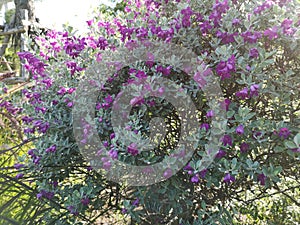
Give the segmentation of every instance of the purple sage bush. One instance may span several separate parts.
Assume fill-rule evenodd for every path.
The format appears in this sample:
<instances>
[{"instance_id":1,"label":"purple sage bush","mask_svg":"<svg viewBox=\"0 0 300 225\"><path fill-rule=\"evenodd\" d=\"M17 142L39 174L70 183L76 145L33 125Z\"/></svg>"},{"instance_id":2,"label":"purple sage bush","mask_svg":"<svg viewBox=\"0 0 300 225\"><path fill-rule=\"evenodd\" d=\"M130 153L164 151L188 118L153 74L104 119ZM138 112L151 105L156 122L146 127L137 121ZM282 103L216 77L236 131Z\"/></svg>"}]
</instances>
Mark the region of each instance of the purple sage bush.
<instances>
[{"instance_id":1,"label":"purple sage bush","mask_svg":"<svg viewBox=\"0 0 300 225\"><path fill-rule=\"evenodd\" d=\"M20 161L17 167L20 172L17 178L29 181L37 190L37 198L50 206L46 212L35 219L42 224L96 224L103 215L118 213L131 218L131 224L262 224L268 220L278 224L295 224L300 214L293 212L279 221L267 215L268 209L258 208L258 201L269 196L271 190L289 196L287 205L299 207L299 201L288 190L299 190L300 118L300 87L299 28L300 22L299 1L285 0L251 1L226 0L222 1L137 0L119 3L120 10L96 14L86 23L90 31L84 36L79 36L71 31L48 31L47 35L38 38L39 52L20 52L18 56L26 61L25 67L30 73L35 84L22 92L25 102L22 110L24 131L28 138L34 138L34 146ZM158 77L170 80L181 88L175 92L189 94L197 110L190 113L197 117L199 131L198 135L189 137L198 143L188 163L175 173L172 167L164 171L165 180L148 186L130 186L105 179L107 175L116 160L132 165L150 165L161 161L166 157L171 157L170 164L183 157L186 152L173 153L180 140L181 118L175 106L164 98L164 94L174 92L175 88L155 86L144 82ZM174 61L173 65L164 63L162 59L149 53L148 60L124 66L116 60L119 48L135 49L141 43L146 44L150 41L162 43L166 46L173 44L189 49L196 55L199 62L198 71L189 77L188 68L181 70L180 62ZM113 56L110 65L117 69L100 87L94 109L95 118L83 115L80 127L73 127L73 109L77 99L76 92L81 81L86 78L88 69L97 63L110 62L109 53ZM212 163L205 168L201 168L201 160L212 137L219 135L213 128L212 121L219 116L219 111L210 107L208 98L203 90L207 84L207 77L215 77L220 85L223 97L220 107L224 113L225 129L218 141L220 145ZM131 108L123 133L116 132L111 120L114 103L128 85L135 91L128 102ZM92 124L96 124L98 137L104 147L97 150L92 157L99 162L96 169L81 153L73 129L81 129L83 136L79 143L87 144ZM151 151L140 151L150 136L156 144ZM165 126L149 122L159 116ZM159 133L162 127L164 135L152 137L151 129ZM147 97L146 92L156 93ZM104 150L108 156L103 156Z\"/></svg>"}]
</instances>

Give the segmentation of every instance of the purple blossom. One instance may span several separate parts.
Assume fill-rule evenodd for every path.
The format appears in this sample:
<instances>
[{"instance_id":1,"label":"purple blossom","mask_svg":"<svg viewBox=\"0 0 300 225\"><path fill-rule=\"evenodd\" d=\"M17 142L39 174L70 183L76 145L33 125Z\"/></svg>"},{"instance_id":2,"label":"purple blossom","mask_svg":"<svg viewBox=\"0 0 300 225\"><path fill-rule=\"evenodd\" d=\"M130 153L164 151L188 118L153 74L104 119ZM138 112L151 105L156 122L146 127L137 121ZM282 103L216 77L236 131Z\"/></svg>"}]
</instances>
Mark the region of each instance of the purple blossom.
<instances>
[{"instance_id":1,"label":"purple blossom","mask_svg":"<svg viewBox=\"0 0 300 225\"><path fill-rule=\"evenodd\" d=\"M212 26L209 21L206 20L199 24L201 32L204 34L208 33L208 30L209 32L212 28Z\"/></svg>"},{"instance_id":2,"label":"purple blossom","mask_svg":"<svg viewBox=\"0 0 300 225\"><path fill-rule=\"evenodd\" d=\"M288 128L284 127L282 128L280 128L278 135L280 137L284 137L282 138L287 139L290 134L290 132Z\"/></svg>"},{"instance_id":3,"label":"purple blossom","mask_svg":"<svg viewBox=\"0 0 300 225\"><path fill-rule=\"evenodd\" d=\"M81 203L86 206L90 203L90 199L86 197L85 197L81 199Z\"/></svg>"},{"instance_id":4,"label":"purple blossom","mask_svg":"<svg viewBox=\"0 0 300 225\"><path fill-rule=\"evenodd\" d=\"M242 124L240 125L236 128L236 132L239 136L240 135L244 134L244 127Z\"/></svg>"},{"instance_id":5,"label":"purple blossom","mask_svg":"<svg viewBox=\"0 0 300 225\"><path fill-rule=\"evenodd\" d=\"M257 178L257 180L261 183L259 184L264 186L267 178L267 177L262 173L258 175Z\"/></svg>"},{"instance_id":6,"label":"purple blossom","mask_svg":"<svg viewBox=\"0 0 300 225\"><path fill-rule=\"evenodd\" d=\"M240 144L240 152L242 153L246 153L249 149L249 144L248 144L245 142L244 142Z\"/></svg>"},{"instance_id":7,"label":"purple blossom","mask_svg":"<svg viewBox=\"0 0 300 225\"><path fill-rule=\"evenodd\" d=\"M258 50L255 48L251 48L249 52L249 57L252 58L258 58L259 54Z\"/></svg>"},{"instance_id":8,"label":"purple blossom","mask_svg":"<svg viewBox=\"0 0 300 225\"><path fill-rule=\"evenodd\" d=\"M65 87L61 87L57 92L58 95L64 95L67 91Z\"/></svg>"},{"instance_id":9,"label":"purple blossom","mask_svg":"<svg viewBox=\"0 0 300 225\"><path fill-rule=\"evenodd\" d=\"M210 129L210 125L207 123L202 123L200 126L201 130L202 129L204 128L206 131L206 132Z\"/></svg>"},{"instance_id":10,"label":"purple blossom","mask_svg":"<svg viewBox=\"0 0 300 225\"><path fill-rule=\"evenodd\" d=\"M52 153L56 152L56 145L52 145L52 146L48 148L45 150L47 154L48 153Z\"/></svg>"},{"instance_id":11,"label":"purple blossom","mask_svg":"<svg viewBox=\"0 0 300 225\"><path fill-rule=\"evenodd\" d=\"M139 204L139 198L137 198L133 201L132 206L136 206L136 208Z\"/></svg>"},{"instance_id":12,"label":"purple blossom","mask_svg":"<svg viewBox=\"0 0 300 225\"><path fill-rule=\"evenodd\" d=\"M231 100L229 99L224 99L223 103L222 101L221 104L221 108L226 111L230 110L229 109L229 106L231 102Z\"/></svg>"},{"instance_id":13,"label":"purple blossom","mask_svg":"<svg viewBox=\"0 0 300 225\"><path fill-rule=\"evenodd\" d=\"M134 156L136 156L139 152L137 148L137 145L134 143L132 143L128 146L127 151L128 153Z\"/></svg>"},{"instance_id":14,"label":"purple blossom","mask_svg":"<svg viewBox=\"0 0 300 225\"><path fill-rule=\"evenodd\" d=\"M24 116L23 118L22 116L22 121L27 124L33 121L33 118L28 116Z\"/></svg>"},{"instance_id":15,"label":"purple blossom","mask_svg":"<svg viewBox=\"0 0 300 225\"><path fill-rule=\"evenodd\" d=\"M235 56L233 55L226 61L220 61L216 68L217 75L218 74L221 78L221 80L224 80L226 78L230 78L232 72L235 72Z\"/></svg>"},{"instance_id":16,"label":"purple blossom","mask_svg":"<svg viewBox=\"0 0 300 225\"><path fill-rule=\"evenodd\" d=\"M259 86L258 84L254 84L250 86L250 97L257 96L258 96L259 92L258 94Z\"/></svg>"},{"instance_id":17,"label":"purple blossom","mask_svg":"<svg viewBox=\"0 0 300 225\"><path fill-rule=\"evenodd\" d=\"M34 154L34 150L36 149L32 149L28 150L27 154L28 152L28 155L33 156Z\"/></svg>"},{"instance_id":18,"label":"purple blossom","mask_svg":"<svg viewBox=\"0 0 300 225\"><path fill-rule=\"evenodd\" d=\"M130 100L130 104L133 106L140 105L144 103L145 101L144 97L140 96L136 96L138 97L135 97Z\"/></svg>"},{"instance_id":19,"label":"purple blossom","mask_svg":"<svg viewBox=\"0 0 300 225\"><path fill-rule=\"evenodd\" d=\"M194 170L190 165L190 163L189 163L182 169L189 171L189 170L193 171Z\"/></svg>"},{"instance_id":20,"label":"purple blossom","mask_svg":"<svg viewBox=\"0 0 300 225\"><path fill-rule=\"evenodd\" d=\"M103 164L102 168L106 170L109 170L111 167L111 162L109 161L105 161Z\"/></svg>"},{"instance_id":21,"label":"purple blossom","mask_svg":"<svg viewBox=\"0 0 300 225\"><path fill-rule=\"evenodd\" d=\"M235 17L232 21L232 25L235 26L242 24L241 23L240 19L236 18Z\"/></svg>"},{"instance_id":22,"label":"purple blossom","mask_svg":"<svg viewBox=\"0 0 300 225\"><path fill-rule=\"evenodd\" d=\"M256 31L252 32L254 31L247 31L241 34L241 35L243 38L245 43L246 42L247 42L251 44L255 44L259 38L263 37L262 36L260 32Z\"/></svg>"},{"instance_id":23,"label":"purple blossom","mask_svg":"<svg viewBox=\"0 0 300 225\"><path fill-rule=\"evenodd\" d=\"M195 175L191 178L191 182L194 183L198 183L199 182L199 178L197 173L196 175Z\"/></svg>"},{"instance_id":24,"label":"purple blossom","mask_svg":"<svg viewBox=\"0 0 300 225\"><path fill-rule=\"evenodd\" d=\"M218 159L222 158L226 155L226 151L225 151L221 149L220 149L216 155L215 158L219 158Z\"/></svg>"},{"instance_id":25,"label":"purple blossom","mask_svg":"<svg viewBox=\"0 0 300 225\"><path fill-rule=\"evenodd\" d=\"M93 24L93 20L90 20L86 21L88 26L91 26Z\"/></svg>"},{"instance_id":26,"label":"purple blossom","mask_svg":"<svg viewBox=\"0 0 300 225\"><path fill-rule=\"evenodd\" d=\"M15 165L14 163L14 168L17 169L23 168L25 165L24 164L16 163Z\"/></svg>"},{"instance_id":27,"label":"purple blossom","mask_svg":"<svg viewBox=\"0 0 300 225\"><path fill-rule=\"evenodd\" d=\"M39 200L43 197L42 193L38 193L36 196L38 200L39 198Z\"/></svg>"},{"instance_id":28,"label":"purple blossom","mask_svg":"<svg viewBox=\"0 0 300 225\"><path fill-rule=\"evenodd\" d=\"M292 151L296 153L300 153L300 148L295 148L290 150L292 150Z\"/></svg>"},{"instance_id":29,"label":"purple blossom","mask_svg":"<svg viewBox=\"0 0 300 225\"><path fill-rule=\"evenodd\" d=\"M240 98L242 99L246 99L248 96L248 88L246 87L241 90L237 92L236 93L235 95Z\"/></svg>"},{"instance_id":30,"label":"purple blossom","mask_svg":"<svg viewBox=\"0 0 300 225\"><path fill-rule=\"evenodd\" d=\"M236 180L234 176L233 177L230 173L226 173L223 180L225 183L230 183L235 181Z\"/></svg>"},{"instance_id":31,"label":"purple blossom","mask_svg":"<svg viewBox=\"0 0 300 225\"><path fill-rule=\"evenodd\" d=\"M117 159L118 157L118 152L116 150L112 149L109 151L110 158L111 157L113 159Z\"/></svg>"},{"instance_id":32,"label":"purple blossom","mask_svg":"<svg viewBox=\"0 0 300 225\"><path fill-rule=\"evenodd\" d=\"M116 137L115 133L111 133L110 136L110 138L111 140L115 138Z\"/></svg>"},{"instance_id":33,"label":"purple blossom","mask_svg":"<svg viewBox=\"0 0 300 225\"><path fill-rule=\"evenodd\" d=\"M164 171L163 176L166 178L170 178L173 174L173 172L171 168L168 168Z\"/></svg>"},{"instance_id":34,"label":"purple blossom","mask_svg":"<svg viewBox=\"0 0 300 225\"><path fill-rule=\"evenodd\" d=\"M78 215L78 211L76 210L74 206L68 206L67 208L71 214L76 215Z\"/></svg>"},{"instance_id":35,"label":"purple blossom","mask_svg":"<svg viewBox=\"0 0 300 225\"><path fill-rule=\"evenodd\" d=\"M24 177L24 174L23 173L19 173L16 175L16 179L20 179Z\"/></svg>"},{"instance_id":36,"label":"purple blossom","mask_svg":"<svg viewBox=\"0 0 300 225\"><path fill-rule=\"evenodd\" d=\"M281 27L284 29L289 29L293 23L293 20L289 19L286 18L286 20L285 18L281 24Z\"/></svg>"},{"instance_id":37,"label":"purple blossom","mask_svg":"<svg viewBox=\"0 0 300 225\"><path fill-rule=\"evenodd\" d=\"M121 214L125 214L129 211L125 208L122 208L121 212L123 213Z\"/></svg>"},{"instance_id":38,"label":"purple blossom","mask_svg":"<svg viewBox=\"0 0 300 225\"><path fill-rule=\"evenodd\" d=\"M207 169L204 169L199 172L201 178L202 178L203 180L206 175L208 171Z\"/></svg>"},{"instance_id":39,"label":"purple blossom","mask_svg":"<svg viewBox=\"0 0 300 225\"><path fill-rule=\"evenodd\" d=\"M211 118L214 117L214 111L213 110L209 110L206 115L207 118Z\"/></svg>"},{"instance_id":40,"label":"purple blossom","mask_svg":"<svg viewBox=\"0 0 300 225\"><path fill-rule=\"evenodd\" d=\"M43 197L47 198L48 199L52 199L54 197L54 193L50 191L41 190L37 195L37 198L40 199Z\"/></svg>"},{"instance_id":41,"label":"purple blossom","mask_svg":"<svg viewBox=\"0 0 300 225\"><path fill-rule=\"evenodd\" d=\"M264 35L268 37L270 40L274 39L278 37L278 28L277 26L273 26L273 27L268 29L264 31Z\"/></svg>"},{"instance_id":42,"label":"purple blossom","mask_svg":"<svg viewBox=\"0 0 300 225\"><path fill-rule=\"evenodd\" d=\"M163 65L158 65L156 68L156 72L159 73L161 73L166 76L170 74L171 72L171 66L165 67L161 66Z\"/></svg>"},{"instance_id":43,"label":"purple blossom","mask_svg":"<svg viewBox=\"0 0 300 225\"><path fill-rule=\"evenodd\" d=\"M292 28L291 27L292 23L293 25L293 20L289 19L284 19L282 23L281 24L281 28L283 29L283 33L287 35L291 35L295 33L296 31L296 29Z\"/></svg>"},{"instance_id":44,"label":"purple blossom","mask_svg":"<svg viewBox=\"0 0 300 225\"><path fill-rule=\"evenodd\" d=\"M140 79L147 78L147 75L144 71L138 70L136 74L135 75L136 77Z\"/></svg>"},{"instance_id":45,"label":"purple blossom","mask_svg":"<svg viewBox=\"0 0 300 225\"><path fill-rule=\"evenodd\" d=\"M226 145L232 146L233 142L232 137L229 135L224 135L222 139L222 142L224 146L228 146Z\"/></svg>"},{"instance_id":46,"label":"purple blossom","mask_svg":"<svg viewBox=\"0 0 300 225\"><path fill-rule=\"evenodd\" d=\"M235 42L235 41L234 37L238 35L239 34L235 33L230 34L226 32L217 31L216 34L217 37L221 39L221 43L225 44L229 44L230 43Z\"/></svg>"}]
</instances>

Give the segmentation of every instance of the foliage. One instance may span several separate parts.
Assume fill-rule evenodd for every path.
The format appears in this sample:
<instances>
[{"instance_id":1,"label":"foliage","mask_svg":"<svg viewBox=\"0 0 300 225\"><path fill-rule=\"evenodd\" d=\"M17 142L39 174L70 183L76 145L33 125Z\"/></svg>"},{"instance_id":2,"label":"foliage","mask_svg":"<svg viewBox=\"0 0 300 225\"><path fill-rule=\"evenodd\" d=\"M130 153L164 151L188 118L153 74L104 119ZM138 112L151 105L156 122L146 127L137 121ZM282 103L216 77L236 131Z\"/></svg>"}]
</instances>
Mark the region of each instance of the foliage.
<instances>
[{"instance_id":1,"label":"foliage","mask_svg":"<svg viewBox=\"0 0 300 225\"><path fill-rule=\"evenodd\" d=\"M22 92L26 102L23 106L23 122L26 126L24 132L28 139L35 139L33 148L19 159L26 172L20 172L18 178L25 182L32 181L39 201L47 204L48 211L33 218L40 224L95 224L99 217L114 211L130 216L133 224L256 224L271 221L275 224L296 224L300 205L297 195L299 191L300 114L299 71L299 29L300 21L296 12L299 3L295 1L210 1L166 1L138 1L127 2L125 8L104 16L100 14L87 22L91 32L85 37L78 37L69 32L50 31L46 36L39 38L40 50L38 54L27 52L19 53L20 58L26 60L25 67L30 71L36 85ZM80 83L88 74L87 68L97 63L118 62L118 49L122 46L134 49L138 41L144 42L149 39L163 42L166 46L172 42L191 50L197 55L199 61L205 63L207 67L198 66L200 71L190 78L185 71L175 66L151 59L121 68L101 87L95 108L95 122L87 116L83 118L81 127L73 127L74 118L72 112L78 98L76 91ZM199 135L189 137L198 143L189 164L175 174L167 171L162 175L170 179L148 186L130 187L106 179L105 172L112 168L116 159L128 164L145 165L161 161L164 157L175 155L174 150L179 142L181 121L177 109L164 99L164 93L182 92L190 95L197 109L194 113L200 125ZM206 77L218 77L225 100L222 104L226 117L226 130L220 140L221 146L212 164L203 169L200 162L212 137L217 136L212 120L218 116L218 111L210 108L208 96L200 89L206 84ZM81 154L73 129L81 129L85 135L81 141L87 141L91 127L94 122L97 126L98 135L109 153L110 158L103 157L102 150L92 153L97 162L102 162L100 171L92 167ZM130 102L132 108L126 130L122 135L113 128L111 121L113 102L126 86L131 86L136 94ZM150 135L151 118L162 117L166 125L166 135L151 152L141 152L139 144L144 142ZM144 85L145 78L163 78L171 80L182 88L178 92L175 88ZM266 205L259 199L268 199L270 192L275 190L280 197L277 201L278 205ZM144 96L146 89L159 93L157 97ZM287 213L287 217L281 217L282 210ZM111 58L105 58L106 53L111 53Z\"/></svg>"}]
</instances>

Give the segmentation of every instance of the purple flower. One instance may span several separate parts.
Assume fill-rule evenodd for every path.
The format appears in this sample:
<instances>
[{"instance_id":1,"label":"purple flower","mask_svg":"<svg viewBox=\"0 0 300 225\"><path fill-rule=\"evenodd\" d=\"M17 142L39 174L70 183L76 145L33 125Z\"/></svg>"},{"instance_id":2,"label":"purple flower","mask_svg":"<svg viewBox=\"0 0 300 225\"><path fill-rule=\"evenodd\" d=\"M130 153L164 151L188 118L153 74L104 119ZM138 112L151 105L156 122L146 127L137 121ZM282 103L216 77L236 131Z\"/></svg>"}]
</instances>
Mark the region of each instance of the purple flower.
<instances>
[{"instance_id":1,"label":"purple flower","mask_svg":"<svg viewBox=\"0 0 300 225\"><path fill-rule=\"evenodd\" d=\"M134 143L132 143L128 146L127 151L128 153L134 156L136 156L139 152L137 148L137 145Z\"/></svg>"},{"instance_id":2,"label":"purple flower","mask_svg":"<svg viewBox=\"0 0 300 225\"><path fill-rule=\"evenodd\" d=\"M221 77L221 80L224 80L226 78L230 78L231 76L231 72L235 72L235 57L233 54L226 62L224 61L220 61L218 65L216 66L216 70L217 74Z\"/></svg>"},{"instance_id":3,"label":"purple flower","mask_svg":"<svg viewBox=\"0 0 300 225\"><path fill-rule=\"evenodd\" d=\"M132 205L134 206L138 206L139 204L139 198L137 198L133 201Z\"/></svg>"},{"instance_id":4,"label":"purple flower","mask_svg":"<svg viewBox=\"0 0 300 225\"><path fill-rule=\"evenodd\" d=\"M242 124L240 125L236 128L236 132L239 136L240 135L244 134L244 127Z\"/></svg>"},{"instance_id":5,"label":"purple flower","mask_svg":"<svg viewBox=\"0 0 300 225\"><path fill-rule=\"evenodd\" d=\"M226 145L232 146L233 142L233 141L230 135L224 135L222 139L222 142L224 146L228 146Z\"/></svg>"},{"instance_id":6,"label":"purple flower","mask_svg":"<svg viewBox=\"0 0 300 225\"><path fill-rule=\"evenodd\" d=\"M246 99L248 96L248 88L246 87L241 90L237 92L236 93L235 95L240 98L242 99Z\"/></svg>"},{"instance_id":7,"label":"purple flower","mask_svg":"<svg viewBox=\"0 0 300 225\"><path fill-rule=\"evenodd\" d=\"M249 149L249 145L245 142L244 142L240 144L240 152L242 153L246 153Z\"/></svg>"},{"instance_id":8,"label":"purple flower","mask_svg":"<svg viewBox=\"0 0 300 225\"><path fill-rule=\"evenodd\" d=\"M195 175L191 178L191 182L194 183L198 183L199 182L199 178L197 173L196 175Z\"/></svg>"},{"instance_id":9,"label":"purple flower","mask_svg":"<svg viewBox=\"0 0 300 225\"><path fill-rule=\"evenodd\" d=\"M42 193L38 193L36 196L38 200L39 198L39 200L43 197Z\"/></svg>"},{"instance_id":10,"label":"purple flower","mask_svg":"<svg viewBox=\"0 0 300 225\"><path fill-rule=\"evenodd\" d=\"M122 212L121 210L122 214L125 214L129 211L125 208L122 208Z\"/></svg>"},{"instance_id":11,"label":"purple flower","mask_svg":"<svg viewBox=\"0 0 300 225\"><path fill-rule=\"evenodd\" d=\"M203 88L206 84L207 83L203 75L204 74L199 73L201 72L196 72L193 78L196 82L200 88Z\"/></svg>"},{"instance_id":12,"label":"purple flower","mask_svg":"<svg viewBox=\"0 0 300 225\"><path fill-rule=\"evenodd\" d=\"M72 108L73 106L73 102L68 102L67 105L67 107Z\"/></svg>"},{"instance_id":13,"label":"purple flower","mask_svg":"<svg viewBox=\"0 0 300 225\"><path fill-rule=\"evenodd\" d=\"M46 151L46 153L51 153L49 152L53 153L56 152L56 145L52 145L52 146L48 148L44 151Z\"/></svg>"},{"instance_id":14,"label":"purple flower","mask_svg":"<svg viewBox=\"0 0 300 225\"><path fill-rule=\"evenodd\" d=\"M216 155L216 156L214 157L219 159L225 156L226 154L226 152L225 151L220 149Z\"/></svg>"},{"instance_id":15,"label":"purple flower","mask_svg":"<svg viewBox=\"0 0 300 225\"><path fill-rule=\"evenodd\" d=\"M93 20L90 20L86 21L88 26L91 26L93 22Z\"/></svg>"},{"instance_id":16,"label":"purple flower","mask_svg":"<svg viewBox=\"0 0 300 225\"><path fill-rule=\"evenodd\" d=\"M110 158L111 157L113 159L117 159L118 157L118 152L116 150L112 149L109 151Z\"/></svg>"},{"instance_id":17,"label":"purple flower","mask_svg":"<svg viewBox=\"0 0 300 225\"><path fill-rule=\"evenodd\" d=\"M291 35L295 33L296 31L296 29L291 28L292 23L293 25L293 20L288 19L284 19L284 20L281 24L282 30L283 28L283 33L287 35Z\"/></svg>"},{"instance_id":18,"label":"purple flower","mask_svg":"<svg viewBox=\"0 0 300 225\"><path fill-rule=\"evenodd\" d=\"M217 37L221 39L221 43L226 44L230 43L235 42L235 41L234 37L238 35L239 34L235 33L230 34L226 32L217 31L216 34Z\"/></svg>"},{"instance_id":19,"label":"purple flower","mask_svg":"<svg viewBox=\"0 0 300 225\"><path fill-rule=\"evenodd\" d=\"M62 87L62 89L61 87L59 91L57 91L58 96L59 95L63 95L67 92L66 88Z\"/></svg>"},{"instance_id":20,"label":"purple flower","mask_svg":"<svg viewBox=\"0 0 300 225\"><path fill-rule=\"evenodd\" d=\"M266 37L267 35L270 40L274 39L278 37L278 28L277 26L273 26L273 27L268 29L264 31L264 34Z\"/></svg>"},{"instance_id":21,"label":"purple flower","mask_svg":"<svg viewBox=\"0 0 300 225\"><path fill-rule=\"evenodd\" d=\"M282 138L287 139L290 134L290 132L288 128L284 127L282 128L280 128L278 135L280 137L284 137Z\"/></svg>"},{"instance_id":22,"label":"purple flower","mask_svg":"<svg viewBox=\"0 0 300 225\"><path fill-rule=\"evenodd\" d=\"M250 97L257 96L258 96L259 92L258 94L259 86L258 84L254 84L250 86Z\"/></svg>"},{"instance_id":23,"label":"purple flower","mask_svg":"<svg viewBox=\"0 0 300 225\"><path fill-rule=\"evenodd\" d=\"M248 43L252 44L256 43L259 38L261 38L261 36L262 36L260 32L257 31L253 32L251 31L247 31L241 34L242 38L243 36L244 42L248 42Z\"/></svg>"},{"instance_id":24,"label":"purple flower","mask_svg":"<svg viewBox=\"0 0 300 225\"><path fill-rule=\"evenodd\" d=\"M136 77L140 79L147 78L147 75L144 71L138 70L136 74L135 75Z\"/></svg>"},{"instance_id":25,"label":"purple flower","mask_svg":"<svg viewBox=\"0 0 300 225\"><path fill-rule=\"evenodd\" d=\"M259 53L257 49L255 48L251 48L249 52L249 57L252 58L257 58L259 55Z\"/></svg>"},{"instance_id":26,"label":"purple flower","mask_svg":"<svg viewBox=\"0 0 300 225\"><path fill-rule=\"evenodd\" d=\"M33 121L33 118L28 116L24 116L23 118L22 116L22 121L27 124Z\"/></svg>"},{"instance_id":27,"label":"purple flower","mask_svg":"<svg viewBox=\"0 0 300 225\"><path fill-rule=\"evenodd\" d=\"M230 110L229 109L229 106L231 102L231 100L229 99L224 99L223 103L222 101L221 104L221 108L226 111Z\"/></svg>"},{"instance_id":28,"label":"purple flower","mask_svg":"<svg viewBox=\"0 0 300 225\"><path fill-rule=\"evenodd\" d=\"M111 133L110 136L110 138L111 140L115 138L115 133Z\"/></svg>"},{"instance_id":29,"label":"purple flower","mask_svg":"<svg viewBox=\"0 0 300 225\"><path fill-rule=\"evenodd\" d=\"M131 99L130 103L132 106L139 105L143 104L145 101L143 97L141 96L136 96L138 97L133 97L135 98Z\"/></svg>"},{"instance_id":30,"label":"purple flower","mask_svg":"<svg viewBox=\"0 0 300 225\"><path fill-rule=\"evenodd\" d=\"M235 181L236 180L234 176L233 177L230 173L226 173L223 180L225 183L230 183Z\"/></svg>"},{"instance_id":31,"label":"purple flower","mask_svg":"<svg viewBox=\"0 0 300 225\"><path fill-rule=\"evenodd\" d=\"M201 173L199 173L201 178L204 178L206 175L208 171L207 169L204 169L199 172Z\"/></svg>"},{"instance_id":32,"label":"purple flower","mask_svg":"<svg viewBox=\"0 0 300 225\"><path fill-rule=\"evenodd\" d=\"M258 175L257 178L257 180L261 183L259 184L264 186L266 181L266 179L267 177L262 173Z\"/></svg>"},{"instance_id":33,"label":"purple flower","mask_svg":"<svg viewBox=\"0 0 300 225\"><path fill-rule=\"evenodd\" d=\"M22 173L20 173L16 175L16 179L20 179L23 178L24 174Z\"/></svg>"},{"instance_id":34,"label":"purple flower","mask_svg":"<svg viewBox=\"0 0 300 225\"><path fill-rule=\"evenodd\" d=\"M188 171L191 170L193 171L194 170L190 165L190 163L188 163L183 169Z\"/></svg>"},{"instance_id":35,"label":"purple flower","mask_svg":"<svg viewBox=\"0 0 300 225\"><path fill-rule=\"evenodd\" d=\"M293 20L289 19L284 19L282 23L281 22L281 27L284 29L289 29L293 23Z\"/></svg>"},{"instance_id":36,"label":"purple flower","mask_svg":"<svg viewBox=\"0 0 300 225\"><path fill-rule=\"evenodd\" d=\"M214 111L213 110L209 110L206 115L207 118L212 118L214 115Z\"/></svg>"},{"instance_id":37,"label":"purple flower","mask_svg":"<svg viewBox=\"0 0 300 225\"><path fill-rule=\"evenodd\" d=\"M207 123L202 123L200 126L201 130L202 129L204 128L206 131L206 132L210 129L210 125Z\"/></svg>"},{"instance_id":38,"label":"purple flower","mask_svg":"<svg viewBox=\"0 0 300 225\"><path fill-rule=\"evenodd\" d=\"M90 199L86 197L85 197L81 199L81 203L86 206L90 203Z\"/></svg>"},{"instance_id":39,"label":"purple flower","mask_svg":"<svg viewBox=\"0 0 300 225\"><path fill-rule=\"evenodd\" d=\"M173 174L173 172L171 168L168 168L164 171L163 176L166 178L170 178Z\"/></svg>"},{"instance_id":40,"label":"purple flower","mask_svg":"<svg viewBox=\"0 0 300 225\"><path fill-rule=\"evenodd\" d=\"M106 170L109 170L111 167L111 162L109 161L105 161L103 164L102 168Z\"/></svg>"},{"instance_id":41,"label":"purple flower","mask_svg":"<svg viewBox=\"0 0 300 225\"><path fill-rule=\"evenodd\" d=\"M204 21L201 23L200 23L199 27L200 25L200 29L203 34L205 34L210 30L212 29L212 26L209 21L206 20Z\"/></svg>"},{"instance_id":42,"label":"purple flower","mask_svg":"<svg viewBox=\"0 0 300 225\"><path fill-rule=\"evenodd\" d=\"M240 25L241 21L239 19L235 18L232 20L232 25L235 26Z\"/></svg>"},{"instance_id":43,"label":"purple flower","mask_svg":"<svg viewBox=\"0 0 300 225\"><path fill-rule=\"evenodd\" d=\"M76 215L78 215L78 211L76 210L74 206L68 206L67 208L71 214Z\"/></svg>"},{"instance_id":44,"label":"purple flower","mask_svg":"<svg viewBox=\"0 0 300 225\"><path fill-rule=\"evenodd\" d=\"M292 151L296 153L300 153L300 148L295 148L290 150L292 150Z\"/></svg>"},{"instance_id":45,"label":"purple flower","mask_svg":"<svg viewBox=\"0 0 300 225\"><path fill-rule=\"evenodd\" d=\"M48 199L52 199L54 197L54 193L49 191L41 190L40 193L37 194L37 198L40 199L43 197L47 198Z\"/></svg>"},{"instance_id":46,"label":"purple flower","mask_svg":"<svg viewBox=\"0 0 300 225\"><path fill-rule=\"evenodd\" d=\"M23 168L25 165L24 164L16 163L15 165L14 163L14 168L17 169Z\"/></svg>"}]
</instances>

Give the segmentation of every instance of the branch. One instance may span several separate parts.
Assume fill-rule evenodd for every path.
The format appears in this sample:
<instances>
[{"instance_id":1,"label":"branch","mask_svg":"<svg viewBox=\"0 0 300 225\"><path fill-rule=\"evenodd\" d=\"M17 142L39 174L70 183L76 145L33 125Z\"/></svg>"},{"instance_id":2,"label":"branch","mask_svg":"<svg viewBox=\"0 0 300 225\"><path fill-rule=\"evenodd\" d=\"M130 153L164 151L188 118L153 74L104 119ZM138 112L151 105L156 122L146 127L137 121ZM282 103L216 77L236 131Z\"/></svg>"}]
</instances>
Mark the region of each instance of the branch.
<instances>
[{"instance_id":1,"label":"branch","mask_svg":"<svg viewBox=\"0 0 300 225\"><path fill-rule=\"evenodd\" d=\"M0 36L5 36L17 33L24 33L26 31L24 27L20 27L16 28L10 29L4 32L0 32Z\"/></svg>"},{"instance_id":2,"label":"branch","mask_svg":"<svg viewBox=\"0 0 300 225\"><path fill-rule=\"evenodd\" d=\"M28 79L20 77L12 77L4 79L1 81L7 85L20 84L27 83L28 81Z\"/></svg>"},{"instance_id":3,"label":"branch","mask_svg":"<svg viewBox=\"0 0 300 225\"><path fill-rule=\"evenodd\" d=\"M15 72L9 72L5 73L0 73L0 81L1 81L7 78L10 78L16 74Z\"/></svg>"}]
</instances>

